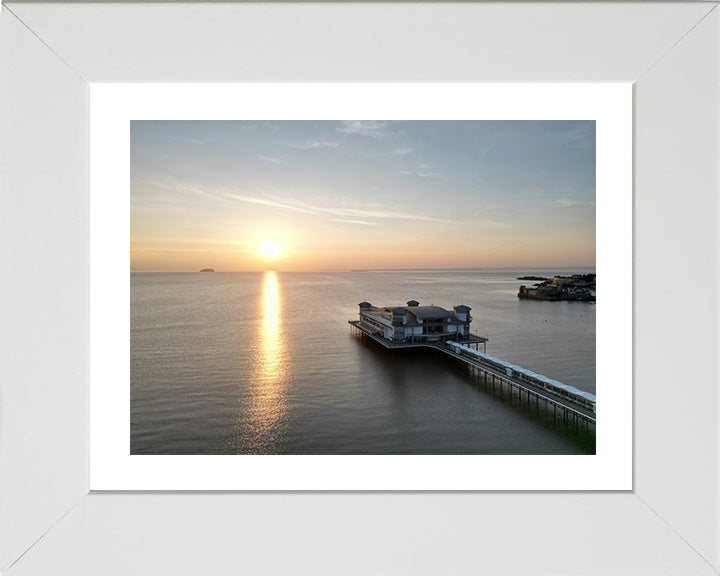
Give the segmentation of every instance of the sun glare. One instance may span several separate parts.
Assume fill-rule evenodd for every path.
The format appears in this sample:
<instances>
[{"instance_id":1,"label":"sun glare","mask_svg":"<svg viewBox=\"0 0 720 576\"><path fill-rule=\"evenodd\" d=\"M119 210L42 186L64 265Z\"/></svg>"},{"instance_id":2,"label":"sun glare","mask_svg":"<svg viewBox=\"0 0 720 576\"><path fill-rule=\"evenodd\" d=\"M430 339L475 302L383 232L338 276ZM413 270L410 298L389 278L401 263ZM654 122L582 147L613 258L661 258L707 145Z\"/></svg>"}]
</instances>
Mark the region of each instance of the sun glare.
<instances>
[{"instance_id":1,"label":"sun glare","mask_svg":"<svg viewBox=\"0 0 720 576\"><path fill-rule=\"evenodd\" d=\"M282 253L282 248L280 244L276 241L272 240L267 240L259 244L258 249L259 254L267 258L274 258L278 256Z\"/></svg>"}]
</instances>

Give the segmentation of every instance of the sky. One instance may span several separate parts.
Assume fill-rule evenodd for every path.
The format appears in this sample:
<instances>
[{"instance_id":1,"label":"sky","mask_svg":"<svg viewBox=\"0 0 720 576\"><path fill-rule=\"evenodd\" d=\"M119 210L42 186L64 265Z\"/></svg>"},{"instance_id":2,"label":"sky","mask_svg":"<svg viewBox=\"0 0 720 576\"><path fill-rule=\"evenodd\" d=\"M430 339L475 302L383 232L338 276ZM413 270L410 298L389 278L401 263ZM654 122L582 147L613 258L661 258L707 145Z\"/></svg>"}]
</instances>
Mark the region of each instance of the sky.
<instances>
[{"instance_id":1,"label":"sky","mask_svg":"<svg viewBox=\"0 0 720 576\"><path fill-rule=\"evenodd\" d=\"M595 265L595 121L365 121L131 121L131 268L137 271L214 269L218 271L452 268L504 268L591 267Z\"/></svg>"}]
</instances>

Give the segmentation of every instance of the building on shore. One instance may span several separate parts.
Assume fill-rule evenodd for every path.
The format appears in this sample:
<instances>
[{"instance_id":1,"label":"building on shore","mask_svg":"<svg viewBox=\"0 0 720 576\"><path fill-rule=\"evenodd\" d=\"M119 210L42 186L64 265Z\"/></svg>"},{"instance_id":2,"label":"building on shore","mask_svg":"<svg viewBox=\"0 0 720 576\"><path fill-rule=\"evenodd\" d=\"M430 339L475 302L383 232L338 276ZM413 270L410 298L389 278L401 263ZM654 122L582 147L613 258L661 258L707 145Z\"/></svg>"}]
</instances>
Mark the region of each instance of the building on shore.
<instances>
[{"instance_id":1,"label":"building on shore","mask_svg":"<svg viewBox=\"0 0 720 576\"><path fill-rule=\"evenodd\" d=\"M407 302L407 306L391 307L377 307L367 302L360 302L359 307L359 326L377 336L382 337L395 343L410 343L477 340L470 332L471 308L464 305L453 306L452 312L435 305L421 306L415 299Z\"/></svg>"},{"instance_id":2,"label":"building on shore","mask_svg":"<svg viewBox=\"0 0 720 576\"><path fill-rule=\"evenodd\" d=\"M547 280L535 285L535 287L520 286L518 294L518 298L553 301L595 301L595 297L590 288L595 289L595 274L583 276L581 275L574 275L570 277L556 276L551 280Z\"/></svg>"}]
</instances>

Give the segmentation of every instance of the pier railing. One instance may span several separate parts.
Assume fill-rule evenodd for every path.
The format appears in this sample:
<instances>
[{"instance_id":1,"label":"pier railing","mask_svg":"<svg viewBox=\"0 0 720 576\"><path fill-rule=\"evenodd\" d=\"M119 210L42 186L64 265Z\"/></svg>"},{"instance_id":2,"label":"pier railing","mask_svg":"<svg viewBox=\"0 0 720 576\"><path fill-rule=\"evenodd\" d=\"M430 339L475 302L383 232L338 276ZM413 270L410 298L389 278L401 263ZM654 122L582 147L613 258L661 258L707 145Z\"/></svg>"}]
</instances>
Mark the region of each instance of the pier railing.
<instances>
[{"instance_id":1,"label":"pier railing","mask_svg":"<svg viewBox=\"0 0 720 576\"><path fill-rule=\"evenodd\" d=\"M544 402L546 406L552 406L555 417L559 409L564 420L577 426L582 422L589 425L596 425L596 418L595 414L578 406L574 406L571 402L545 390L506 374L479 359L471 359L461 355L447 347L437 347L444 353L483 373L485 378L489 378L494 391L496 385L507 386L518 391L518 400L522 405L522 398L525 393L528 405L533 398L538 406L540 401Z\"/></svg>"}]
</instances>

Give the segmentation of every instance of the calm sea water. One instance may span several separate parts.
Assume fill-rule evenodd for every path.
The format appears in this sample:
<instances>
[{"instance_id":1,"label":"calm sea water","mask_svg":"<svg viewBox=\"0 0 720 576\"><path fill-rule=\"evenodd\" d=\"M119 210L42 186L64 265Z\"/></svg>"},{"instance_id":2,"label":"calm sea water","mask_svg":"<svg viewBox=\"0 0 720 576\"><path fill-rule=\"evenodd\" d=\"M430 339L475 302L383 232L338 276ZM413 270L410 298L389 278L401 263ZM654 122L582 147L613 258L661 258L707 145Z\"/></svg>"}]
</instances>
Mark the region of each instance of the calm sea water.
<instances>
[{"instance_id":1,"label":"calm sea water","mask_svg":"<svg viewBox=\"0 0 720 576\"><path fill-rule=\"evenodd\" d=\"M557 454L594 453L594 436L566 431L549 417L495 395L468 369L433 351L415 350L390 351L352 334L346 320L357 318L357 303L366 300L377 305L402 305L411 299L448 308L463 303L472 307L472 331L489 337L488 353L587 391L595 393L595 304L518 300L519 274L553 275L563 270L524 270L477 270L439 271L291 273L132 273L131 280L131 450L133 454ZM575 269L567 273L595 271Z\"/></svg>"}]
</instances>

